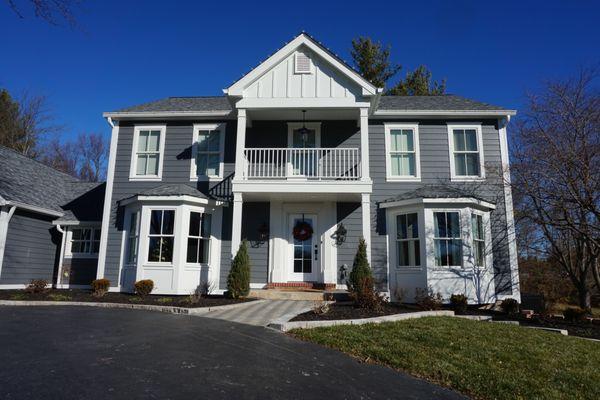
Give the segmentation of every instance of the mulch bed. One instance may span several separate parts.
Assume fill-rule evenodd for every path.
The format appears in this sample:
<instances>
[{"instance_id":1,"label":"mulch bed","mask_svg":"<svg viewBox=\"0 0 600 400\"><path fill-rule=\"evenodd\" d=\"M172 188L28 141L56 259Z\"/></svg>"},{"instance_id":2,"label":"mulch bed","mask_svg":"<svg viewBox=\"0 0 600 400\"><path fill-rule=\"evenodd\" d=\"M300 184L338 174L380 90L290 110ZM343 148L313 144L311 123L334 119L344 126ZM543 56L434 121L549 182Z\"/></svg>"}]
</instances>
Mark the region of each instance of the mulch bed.
<instances>
[{"instance_id":1,"label":"mulch bed","mask_svg":"<svg viewBox=\"0 0 600 400\"><path fill-rule=\"evenodd\" d=\"M519 316L511 318L507 316L495 316L493 320L514 320L519 322L521 326L526 326L541 327L567 330L570 336L576 336L596 339L600 340L600 322L580 321L572 322L555 318L543 316L535 316L530 319Z\"/></svg>"},{"instance_id":2,"label":"mulch bed","mask_svg":"<svg viewBox=\"0 0 600 400\"><path fill-rule=\"evenodd\" d=\"M328 312L323 314L317 314L312 310L298 315L290 321L308 321L331 320L337 320L356 319L377 317L389 315L413 312L421 310L413 306L395 303L384 303L382 312L375 312L356 307L353 303L347 302L332 303Z\"/></svg>"},{"instance_id":3,"label":"mulch bed","mask_svg":"<svg viewBox=\"0 0 600 400\"><path fill-rule=\"evenodd\" d=\"M232 299L217 295L210 295L199 299L197 303L190 303L190 296L150 295L142 297L133 294L110 292L99 298L91 295L91 291L87 290L63 289L49 289L41 293L30 293L24 290L0 290L0 300L44 301L64 301L89 302L135 304L182 307L189 308L211 307L252 301L255 299Z\"/></svg>"}]
</instances>

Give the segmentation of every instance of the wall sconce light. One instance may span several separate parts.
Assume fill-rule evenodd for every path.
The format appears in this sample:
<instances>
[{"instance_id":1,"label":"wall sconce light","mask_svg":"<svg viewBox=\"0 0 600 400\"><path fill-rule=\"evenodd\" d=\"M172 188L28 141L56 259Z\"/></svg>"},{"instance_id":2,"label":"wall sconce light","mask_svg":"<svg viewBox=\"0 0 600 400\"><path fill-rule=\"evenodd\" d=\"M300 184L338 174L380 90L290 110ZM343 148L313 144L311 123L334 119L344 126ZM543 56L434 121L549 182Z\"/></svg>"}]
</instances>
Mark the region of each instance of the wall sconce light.
<instances>
[{"instance_id":1,"label":"wall sconce light","mask_svg":"<svg viewBox=\"0 0 600 400\"><path fill-rule=\"evenodd\" d=\"M333 233L332 237L335 241L336 246L340 246L345 242L347 234L347 230L346 229L342 223L340 223L337 228L335 232Z\"/></svg>"}]
</instances>

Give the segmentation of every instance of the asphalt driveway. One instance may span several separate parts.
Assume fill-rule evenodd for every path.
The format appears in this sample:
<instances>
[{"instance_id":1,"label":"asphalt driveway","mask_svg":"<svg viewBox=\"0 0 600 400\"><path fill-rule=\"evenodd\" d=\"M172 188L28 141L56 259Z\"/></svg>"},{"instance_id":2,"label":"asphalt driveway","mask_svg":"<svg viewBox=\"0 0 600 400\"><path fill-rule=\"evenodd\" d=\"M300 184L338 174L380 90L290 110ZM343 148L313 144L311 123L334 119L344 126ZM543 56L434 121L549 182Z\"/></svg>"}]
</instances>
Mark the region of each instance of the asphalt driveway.
<instances>
[{"instance_id":1,"label":"asphalt driveway","mask_svg":"<svg viewBox=\"0 0 600 400\"><path fill-rule=\"evenodd\" d=\"M462 397L453 392L380 366L361 363L341 353L297 340L269 329L214 319L133 310L78 307L5 307L0 307L0 399L28 399L32 398L59 399L184 399L205 398L252 399L256 398L301 399L324 398L336 399L383 398L424 399L454 399Z\"/></svg>"}]
</instances>

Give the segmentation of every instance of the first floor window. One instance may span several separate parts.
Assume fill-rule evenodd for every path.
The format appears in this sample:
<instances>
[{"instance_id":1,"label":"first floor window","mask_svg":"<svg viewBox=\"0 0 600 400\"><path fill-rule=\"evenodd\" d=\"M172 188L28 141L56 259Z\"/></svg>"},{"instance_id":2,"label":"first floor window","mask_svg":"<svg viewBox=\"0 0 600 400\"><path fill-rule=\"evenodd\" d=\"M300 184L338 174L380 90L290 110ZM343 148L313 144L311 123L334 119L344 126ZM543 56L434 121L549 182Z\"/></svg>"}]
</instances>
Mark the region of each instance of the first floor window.
<instances>
[{"instance_id":1,"label":"first floor window","mask_svg":"<svg viewBox=\"0 0 600 400\"><path fill-rule=\"evenodd\" d=\"M138 223L139 213L135 212L131 214L129 227L128 232L127 262L129 264L136 264L137 262L138 247L139 235L139 227Z\"/></svg>"},{"instance_id":2,"label":"first floor window","mask_svg":"<svg viewBox=\"0 0 600 400\"><path fill-rule=\"evenodd\" d=\"M100 229L94 228L74 228L72 230L71 253L88 254L96 254L99 252L100 234Z\"/></svg>"},{"instance_id":3,"label":"first floor window","mask_svg":"<svg viewBox=\"0 0 600 400\"><path fill-rule=\"evenodd\" d=\"M462 244L460 228L460 216L459 212L433 212L434 222L434 244L435 266L462 266Z\"/></svg>"},{"instance_id":4,"label":"first floor window","mask_svg":"<svg viewBox=\"0 0 600 400\"><path fill-rule=\"evenodd\" d=\"M471 217L473 248L473 254L474 262L475 266L480 267L485 267L485 241L483 221L483 217L478 214L472 214Z\"/></svg>"},{"instance_id":5,"label":"first floor window","mask_svg":"<svg viewBox=\"0 0 600 400\"><path fill-rule=\"evenodd\" d=\"M148 262L173 262L174 237L174 228L175 210L152 210L151 213L149 235L148 258Z\"/></svg>"},{"instance_id":6,"label":"first floor window","mask_svg":"<svg viewBox=\"0 0 600 400\"><path fill-rule=\"evenodd\" d=\"M397 236L396 240L397 244L397 262L399 267L403 267L407 266L411 267L420 266L420 246L418 226L418 214L416 213L397 215L396 220L397 232Z\"/></svg>"},{"instance_id":7,"label":"first floor window","mask_svg":"<svg viewBox=\"0 0 600 400\"><path fill-rule=\"evenodd\" d=\"M190 219L187 246L187 254L186 261L189 263L202 263L207 264L209 261L210 243L211 223L211 214L207 214L196 212L190 212Z\"/></svg>"}]
</instances>

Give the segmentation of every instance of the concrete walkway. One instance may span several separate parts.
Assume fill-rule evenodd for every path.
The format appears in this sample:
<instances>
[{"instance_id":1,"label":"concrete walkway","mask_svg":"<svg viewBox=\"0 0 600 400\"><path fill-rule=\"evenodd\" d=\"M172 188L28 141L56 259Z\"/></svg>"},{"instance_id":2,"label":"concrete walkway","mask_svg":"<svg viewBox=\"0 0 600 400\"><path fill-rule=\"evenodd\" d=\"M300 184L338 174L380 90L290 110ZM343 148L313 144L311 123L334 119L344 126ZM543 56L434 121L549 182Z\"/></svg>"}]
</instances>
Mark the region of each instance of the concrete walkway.
<instances>
[{"instance_id":1,"label":"concrete walkway","mask_svg":"<svg viewBox=\"0 0 600 400\"><path fill-rule=\"evenodd\" d=\"M315 302L311 301L272 300L256 303L252 302L246 305L226 310L214 311L203 315L203 317L212 318L256 326L266 326L273 321L293 312L300 313L309 310L313 307Z\"/></svg>"}]
</instances>

